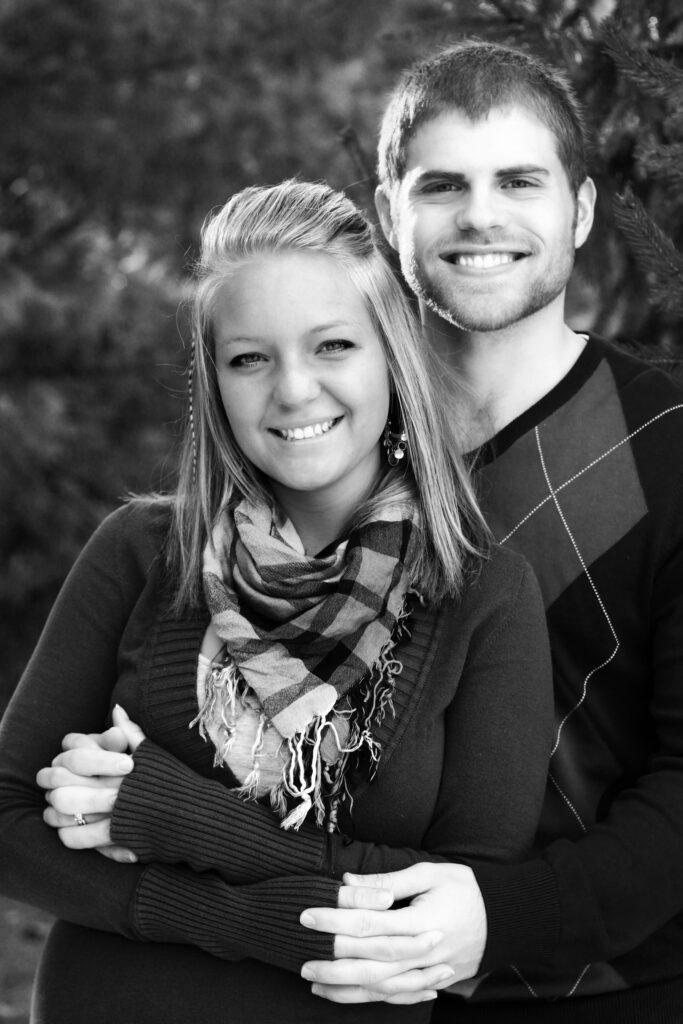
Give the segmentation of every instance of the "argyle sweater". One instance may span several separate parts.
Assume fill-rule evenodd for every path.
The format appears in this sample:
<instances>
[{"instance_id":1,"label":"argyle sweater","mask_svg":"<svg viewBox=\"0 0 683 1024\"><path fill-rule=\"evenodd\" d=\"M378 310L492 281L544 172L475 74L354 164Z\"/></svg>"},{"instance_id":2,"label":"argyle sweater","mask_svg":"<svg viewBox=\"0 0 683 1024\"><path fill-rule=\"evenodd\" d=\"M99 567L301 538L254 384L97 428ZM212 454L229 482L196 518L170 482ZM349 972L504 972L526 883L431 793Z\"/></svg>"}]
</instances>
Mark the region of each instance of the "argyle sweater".
<instances>
[{"instance_id":1,"label":"argyle sweater","mask_svg":"<svg viewBox=\"0 0 683 1024\"><path fill-rule=\"evenodd\" d=\"M524 554L533 566L543 592L552 650L556 701L556 720L548 786L538 837L536 858L515 866L478 865L475 870L488 909L489 939L475 1000L584 996L683 977L683 392L668 376L592 337L575 365L557 387L494 438L484 453L481 471L484 508L497 540Z\"/></svg>"}]
</instances>

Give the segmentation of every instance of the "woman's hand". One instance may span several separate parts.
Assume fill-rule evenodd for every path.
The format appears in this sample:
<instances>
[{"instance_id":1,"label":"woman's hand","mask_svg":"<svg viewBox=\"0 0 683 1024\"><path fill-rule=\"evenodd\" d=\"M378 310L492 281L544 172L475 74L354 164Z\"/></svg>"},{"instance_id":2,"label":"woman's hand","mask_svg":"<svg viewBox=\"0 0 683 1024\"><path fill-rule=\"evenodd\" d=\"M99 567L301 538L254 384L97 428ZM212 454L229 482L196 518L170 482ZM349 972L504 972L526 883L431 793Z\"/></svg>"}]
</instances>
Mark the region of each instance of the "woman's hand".
<instances>
[{"instance_id":1,"label":"woman's hand","mask_svg":"<svg viewBox=\"0 0 683 1024\"><path fill-rule=\"evenodd\" d=\"M101 734L70 733L62 741L62 752L54 758L50 767L41 769L36 778L38 785L47 790L46 797L48 805L42 817L47 824L57 829L61 840L67 847L74 849L92 848L111 859L124 863L132 863L137 859L133 851L112 844L110 834L111 816L122 781L133 768L133 759L126 751L134 752L145 737L141 729L130 720L123 709L117 705L112 713L113 727Z\"/></svg>"}]
</instances>

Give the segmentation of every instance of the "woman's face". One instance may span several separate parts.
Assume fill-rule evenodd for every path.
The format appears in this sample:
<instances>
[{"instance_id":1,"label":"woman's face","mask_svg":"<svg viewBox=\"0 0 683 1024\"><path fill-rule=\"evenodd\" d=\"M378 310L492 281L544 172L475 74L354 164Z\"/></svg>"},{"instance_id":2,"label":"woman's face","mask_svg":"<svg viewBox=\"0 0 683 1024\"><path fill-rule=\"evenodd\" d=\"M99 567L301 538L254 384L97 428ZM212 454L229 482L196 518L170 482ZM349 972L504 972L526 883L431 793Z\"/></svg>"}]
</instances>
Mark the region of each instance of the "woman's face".
<instances>
[{"instance_id":1,"label":"woman's face","mask_svg":"<svg viewBox=\"0 0 683 1024\"><path fill-rule=\"evenodd\" d=\"M358 290L341 264L323 253L288 252L259 256L241 265L219 290L214 318L218 383L227 418L242 453L271 481L272 492L287 513L293 502L300 508L302 497L322 510L353 512L369 493L380 470L380 439L387 421L390 391L388 369L381 344Z\"/></svg>"}]
</instances>

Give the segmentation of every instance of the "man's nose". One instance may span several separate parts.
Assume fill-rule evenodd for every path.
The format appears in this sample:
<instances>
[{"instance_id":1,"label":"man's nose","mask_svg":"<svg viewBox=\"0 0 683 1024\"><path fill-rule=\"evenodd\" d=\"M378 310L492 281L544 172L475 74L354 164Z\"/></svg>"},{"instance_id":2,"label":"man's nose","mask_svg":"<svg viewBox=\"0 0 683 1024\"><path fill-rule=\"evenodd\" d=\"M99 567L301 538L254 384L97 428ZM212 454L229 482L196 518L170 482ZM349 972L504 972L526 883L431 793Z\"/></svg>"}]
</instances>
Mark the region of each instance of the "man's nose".
<instances>
[{"instance_id":1,"label":"man's nose","mask_svg":"<svg viewBox=\"0 0 683 1024\"><path fill-rule=\"evenodd\" d=\"M507 217L503 198L496 189L482 186L470 188L461 198L456 213L456 222L459 230L482 232L504 226L507 221Z\"/></svg>"}]
</instances>

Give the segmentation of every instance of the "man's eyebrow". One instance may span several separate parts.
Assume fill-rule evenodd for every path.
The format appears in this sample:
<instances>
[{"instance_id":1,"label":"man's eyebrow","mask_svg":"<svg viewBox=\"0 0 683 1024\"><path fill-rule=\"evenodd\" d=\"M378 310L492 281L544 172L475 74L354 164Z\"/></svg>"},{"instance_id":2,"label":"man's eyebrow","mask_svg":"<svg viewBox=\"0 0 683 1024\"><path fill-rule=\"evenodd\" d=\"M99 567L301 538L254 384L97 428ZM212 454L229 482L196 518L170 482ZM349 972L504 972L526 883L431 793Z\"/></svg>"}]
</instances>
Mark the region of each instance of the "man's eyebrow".
<instances>
[{"instance_id":1,"label":"man's eyebrow","mask_svg":"<svg viewBox=\"0 0 683 1024\"><path fill-rule=\"evenodd\" d=\"M451 170L430 169L422 172L414 179L413 186L419 187L436 182L451 182L457 184L463 184L468 180L468 176L464 173ZM531 164L522 164L498 169L494 172L496 179L508 178L533 174L547 178L551 175L549 169L541 165Z\"/></svg>"},{"instance_id":2,"label":"man's eyebrow","mask_svg":"<svg viewBox=\"0 0 683 1024\"><path fill-rule=\"evenodd\" d=\"M529 175L531 174L546 177L550 175L549 169L540 165L526 164L499 169L496 173L496 177L500 178L504 177L506 178Z\"/></svg>"},{"instance_id":3,"label":"man's eyebrow","mask_svg":"<svg viewBox=\"0 0 683 1024\"><path fill-rule=\"evenodd\" d=\"M424 171L417 175L414 181L414 185L420 186L425 184L429 184L435 181L446 181L460 184L466 181L466 175L458 172L447 170L432 169Z\"/></svg>"}]
</instances>

